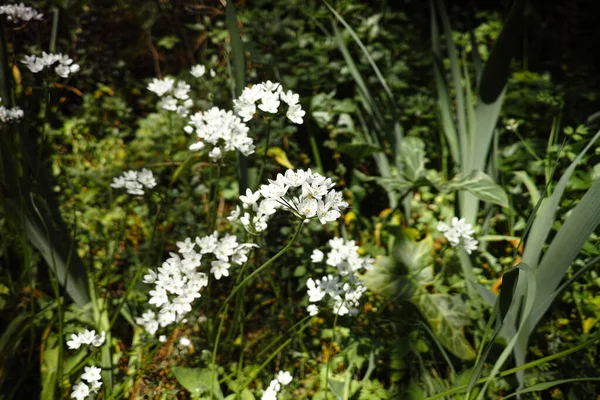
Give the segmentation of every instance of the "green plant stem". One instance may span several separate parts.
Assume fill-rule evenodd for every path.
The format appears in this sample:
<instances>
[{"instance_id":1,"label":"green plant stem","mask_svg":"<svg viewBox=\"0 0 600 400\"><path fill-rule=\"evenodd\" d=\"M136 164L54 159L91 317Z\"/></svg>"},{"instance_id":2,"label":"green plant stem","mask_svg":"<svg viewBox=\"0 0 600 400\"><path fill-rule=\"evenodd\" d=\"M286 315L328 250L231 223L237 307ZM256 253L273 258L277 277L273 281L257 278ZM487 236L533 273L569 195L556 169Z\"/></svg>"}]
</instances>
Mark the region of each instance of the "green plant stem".
<instances>
[{"instance_id":1,"label":"green plant stem","mask_svg":"<svg viewBox=\"0 0 600 400\"><path fill-rule=\"evenodd\" d=\"M216 173L216 177L212 184L211 199L210 197L209 207L212 207L211 214L210 224L210 228L209 232L213 232L216 228L217 224L218 210L218 201L217 203L218 195L218 191L219 193L218 187L221 174L222 164L220 160L217 166Z\"/></svg>"},{"instance_id":2,"label":"green plant stem","mask_svg":"<svg viewBox=\"0 0 600 400\"><path fill-rule=\"evenodd\" d=\"M266 145L265 150L263 154L260 171L258 175L257 184L259 186L262 179L262 178L265 166L267 162L269 145L270 145L271 129L271 118L267 118L267 128Z\"/></svg>"},{"instance_id":3,"label":"green plant stem","mask_svg":"<svg viewBox=\"0 0 600 400\"><path fill-rule=\"evenodd\" d=\"M217 315L220 315L220 321L215 339L215 343L213 349L213 357L211 367L211 400L213 397L212 387L214 380L214 375L216 367L215 362L218 345L221 332L226 313L225 311L228 307L229 302L238 291L248 283L251 279L269 266L286 252L294 242L302 228L304 222L301 222L292 237L284 247L276 254L251 273L237 285L233 289L229 295L223 303L219 312Z\"/></svg>"},{"instance_id":4,"label":"green plant stem","mask_svg":"<svg viewBox=\"0 0 600 400\"><path fill-rule=\"evenodd\" d=\"M140 267L127 287L125 293L116 308L113 316L109 324L109 331L111 330L115 323L120 313L122 308L133 288L136 283L143 273L145 268ZM158 206L158 209L155 218L154 225L146 259L150 258L149 257L150 251L153 247L154 241L155 239L159 221L159 216L161 212L162 208L162 199Z\"/></svg>"},{"instance_id":5,"label":"green plant stem","mask_svg":"<svg viewBox=\"0 0 600 400\"><path fill-rule=\"evenodd\" d=\"M534 367L571 354L587 347L600 340L600 334L597 334L591 339L574 347L552 355L536 360L524 364L501 372L497 375L500 378L508 376L520 371L532 368ZM467 385L461 385L457 387L434 395L426 398L425 400L431 400L449 396L455 394L462 393L467 390ZM478 385L487 382L491 378L486 377L478 380L475 385Z\"/></svg>"},{"instance_id":6,"label":"green plant stem","mask_svg":"<svg viewBox=\"0 0 600 400\"><path fill-rule=\"evenodd\" d=\"M225 304L225 308L224 308L218 329L217 334L213 348L213 351L211 363L211 386L210 388L211 400L213 399L214 391L214 387L216 364L216 354L217 354L220 335L224 321L224 316L227 312L230 304Z\"/></svg>"},{"instance_id":7,"label":"green plant stem","mask_svg":"<svg viewBox=\"0 0 600 400\"><path fill-rule=\"evenodd\" d=\"M325 393L328 394L329 390L328 380L329 378L330 361L329 356L326 362L326 366L325 387ZM334 321L332 331L332 335L330 347L330 351L334 346L335 336L335 332L337 325L338 313L335 313ZM340 308L342 307L344 302L343 301L341 306L340 304Z\"/></svg>"}]
</instances>

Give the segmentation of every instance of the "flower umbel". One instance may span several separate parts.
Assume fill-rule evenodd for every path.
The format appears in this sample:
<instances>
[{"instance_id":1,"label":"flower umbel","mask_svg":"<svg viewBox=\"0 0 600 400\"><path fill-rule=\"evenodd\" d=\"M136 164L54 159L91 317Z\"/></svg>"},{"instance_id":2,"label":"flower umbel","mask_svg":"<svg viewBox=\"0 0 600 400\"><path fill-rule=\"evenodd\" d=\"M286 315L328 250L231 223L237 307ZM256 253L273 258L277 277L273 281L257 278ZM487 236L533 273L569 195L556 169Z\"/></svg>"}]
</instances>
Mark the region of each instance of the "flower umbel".
<instances>
[{"instance_id":1,"label":"flower umbel","mask_svg":"<svg viewBox=\"0 0 600 400\"><path fill-rule=\"evenodd\" d=\"M466 223L464 219L458 219L457 217L453 217L450 225L449 225L442 221L438 222L437 228L444 236L448 241L452 247L463 247L468 254L477 249L478 241L472 238L474 231L471 224Z\"/></svg>"},{"instance_id":2,"label":"flower umbel","mask_svg":"<svg viewBox=\"0 0 600 400\"><path fill-rule=\"evenodd\" d=\"M280 209L287 210L297 217L305 221L316 217L323 224L335 220L341 216L341 210L348 208L348 203L344 201L341 192L337 192L333 189L335 185L332 180L310 170L294 170L288 169L284 175L278 174L276 180L269 180L270 184L263 184L258 191L253 193L249 190L241 197L243 210L236 209L232 213L229 220L235 220L239 217L240 221L249 232L256 233L264 231L267 227L267 223L270 216Z\"/></svg>"}]
</instances>

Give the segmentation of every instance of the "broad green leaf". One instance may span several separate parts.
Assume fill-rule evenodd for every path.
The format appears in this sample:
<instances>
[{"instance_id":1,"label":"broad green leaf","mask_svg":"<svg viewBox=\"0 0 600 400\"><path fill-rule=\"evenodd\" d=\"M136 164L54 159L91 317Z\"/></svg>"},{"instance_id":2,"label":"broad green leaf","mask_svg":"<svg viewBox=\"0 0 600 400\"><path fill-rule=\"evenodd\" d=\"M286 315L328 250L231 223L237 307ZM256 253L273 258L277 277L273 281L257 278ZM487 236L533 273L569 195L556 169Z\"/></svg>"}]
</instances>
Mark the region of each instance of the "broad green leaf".
<instances>
[{"instance_id":1,"label":"broad green leaf","mask_svg":"<svg viewBox=\"0 0 600 400\"><path fill-rule=\"evenodd\" d=\"M59 349L56 337L55 335L50 335L47 339L44 346L43 359L41 367L41 380L42 388L40 398L43 400L51 400L55 399L58 369L59 359Z\"/></svg>"},{"instance_id":2,"label":"broad green leaf","mask_svg":"<svg viewBox=\"0 0 600 400\"><path fill-rule=\"evenodd\" d=\"M514 175L524 184L528 191L530 196L530 202L533 208L535 207L541 197L540 193L536 186L534 182L526 171L514 171Z\"/></svg>"},{"instance_id":3,"label":"broad green leaf","mask_svg":"<svg viewBox=\"0 0 600 400\"><path fill-rule=\"evenodd\" d=\"M418 284L430 283L433 279L433 241L432 237L428 235L420 241L416 240L419 233L417 230L409 228L402 228L395 238L391 253L394 260L400 264L407 272L409 278L415 280Z\"/></svg>"},{"instance_id":4,"label":"broad green leaf","mask_svg":"<svg viewBox=\"0 0 600 400\"><path fill-rule=\"evenodd\" d=\"M216 372L213 374L210 368L190 368L175 366L171 369L177 380L183 387L191 393L196 395L209 394L210 396L211 386L211 377L214 377L214 382L212 383L213 389L213 395L216 399L223 400L224 398L218 381L218 377Z\"/></svg>"},{"instance_id":5,"label":"broad green leaf","mask_svg":"<svg viewBox=\"0 0 600 400\"><path fill-rule=\"evenodd\" d=\"M441 293L430 294L428 293L423 293L416 296L412 300L428 322L439 341L456 356L464 360L473 360L476 356L476 352L464 336L463 328L471 322L466 316L466 307L459 297Z\"/></svg>"},{"instance_id":6,"label":"broad green leaf","mask_svg":"<svg viewBox=\"0 0 600 400\"><path fill-rule=\"evenodd\" d=\"M425 173L425 164L426 160L425 145L422 139L415 137L407 137L400 143L400 152L399 156L403 167L402 173L406 179L413 182L422 177Z\"/></svg>"},{"instance_id":7,"label":"broad green leaf","mask_svg":"<svg viewBox=\"0 0 600 400\"><path fill-rule=\"evenodd\" d=\"M481 200L491 203L506 207L508 206L508 196L502 187L493 181L492 177L481 171L475 170L466 175L462 175L460 174L450 181L440 184L439 188L444 191L452 191L465 190L472 194Z\"/></svg>"},{"instance_id":8,"label":"broad green leaf","mask_svg":"<svg viewBox=\"0 0 600 400\"><path fill-rule=\"evenodd\" d=\"M375 153L383 151L380 147L376 146L363 142L357 142L353 143L343 143L337 147L337 151L348 155L356 161L360 160Z\"/></svg>"},{"instance_id":9,"label":"broad green leaf","mask_svg":"<svg viewBox=\"0 0 600 400\"><path fill-rule=\"evenodd\" d=\"M418 288L413 280L408 277L406 269L391 257L383 256L378 258L373 268L364 274L362 278L366 285L372 292L394 301L405 300L409 299L418 292Z\"/></svg>"}]
</instances>

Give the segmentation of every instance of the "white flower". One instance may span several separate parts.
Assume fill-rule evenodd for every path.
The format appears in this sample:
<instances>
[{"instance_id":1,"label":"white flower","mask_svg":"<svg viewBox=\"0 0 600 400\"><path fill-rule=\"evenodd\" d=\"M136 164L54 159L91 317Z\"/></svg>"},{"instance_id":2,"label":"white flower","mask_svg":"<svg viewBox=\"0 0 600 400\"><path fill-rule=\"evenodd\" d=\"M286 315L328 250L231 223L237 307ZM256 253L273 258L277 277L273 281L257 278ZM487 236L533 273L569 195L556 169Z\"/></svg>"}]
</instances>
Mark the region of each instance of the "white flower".
<instances>
[{"instance_id":1,"label":"white flower","mask_svg":"<svg viewBox=\"0 0 600 400\"><path fill-rule=\"evenodd\" d=\"M265 112L270 113L277 113L280 103L278 94L270 92L265 92L261 98L261 104L257 107Z\"/></svg>"},{"instance_id":2,"label":"white flower","mask_svg":"<svg viewBox=\"0 0 600 400\"><path fill-rule=\"evenodd\" d=\"M280 384L286 386L284 385L288 385L292 380L293 379L291 374L287 371L279 371L276 377Z\"/></svg>"},{"instance_id":3,"label":"white flower","mask_svg":"<svg viewBox=\"0 0 600 400\"><path fill-rule=\"evenodd\" d=\"M156 186L157 184L152 172L152 171L149 170L145 168L143 168L141 172L138 173L138 178L137 178L140 183L147 188L152 188Z\"/></svg>"},{"instance_id":4,"label":"white flower","mask_svg":"<svg viewBox=\"0 0 600 400\"><path fill-rule=\"evenodd\" d=\"M261 195L260 190L253 193L249 187L246 191L246 195L242 195L240 196L240 200L244 203L244 207L257 205L257 203Z\"/></svg>"},{"instance_id":5,"label":"white flower","mask_svg":"<svg viewBox=\"0 0 600 400\"><path fill-rule=\"evenodd\" d=\"M78 349L81 345L82 344L80 338L79 340L79 336L75 334L72 334L71 336L71 340L66 343L69 349Z\"/></svg>"},{"instance_id":6,"label":"white flower","mask_svg":"<svg viewBox=\"0 0 600 400\"><path fill-rule=\"evenodd\" d=\"M105 341L106 337L106 332L104 331L100 334L102 335L95 335L94 338L91 343L94 347L99 347L103 345Z\"/></svg>"},{"instance_id":7,"label":"white flower","mask_svg":"<svg viewBox=\"0 0 600 400\"><path fill-rule=\"evenodd\" d=\"M26 56L21 62L33 73L37 73L57 62L60 64L55 67L55 71L61 78L67 78L72 73L78 72L80 68L79 64L74 64L72 59L67 56L69 55L59 54L55 54L42 52L42 56L38 57L34 55Z\"/></svg>"},{"instance_id":8,"label":"white flower","mask_svg":"<svg viewBox=\"0 0 600 400\"><path fill-rule=\"evenodd\" d=\"M190 339L184 336L180 338L179 343L181 345L185 347L189 347L191 344L191 343Z\"/></svg>"},{"instance_id":9,"label":"white flower","mask_svg":"<svg viewBox=\"0 0 600 400\"><path fill-rule=\"evenodd\" d=\"M0 126L5 123L7 123L15 121L22 118L24 114L22 110L20 108L16 107L11 108L7 108L3 106L0 106ZM0 103L2 99L0 97Z\"/></svg>"},{"instance_id":10,"label":"white flower","mask_svg":"<svg viewBox=\"0 0 600 400\"><path fill-rule=\"evenodd\" d=\"M73 386L73 390L70 397L75 399L78 400L84 400L90 393L89 388L85 383L81 382Z\"/></svg>"},{"instance_id":11,"label":"white flower","mask_svg":"<svg viewBox=\"0 0 600 400\"><path fill-rule=\"evenodd\" d=\"M161 342L162 343L166 342L167 338L166 339L166 335L160 335L158 339L160 343Z\"/></svg>"},{"instance_id":12,"label":"white flower","mask_svg":"<svg viewBox=\"0 0 600 400\"><path fill-rule=\"evenodd\" d=\"M298 104L294 105L291 105L286 113L287 118L291 120L293 123L297 124L301 124L303 123L303 119L302 117L307 113L301 108L302 107Z\"/></svg>"},{"instance_id":13,"label":"white flower","mask_svg":"<svg viewBox=\"0 0 600 400\"><path fill-rule=\"evenodd\" d=\"M192 75L197 78L200 78L205 75L206 71L206 67L204 65L198 64L193 66L192 67L190 71L191 75Z\"/></svg>"},{"instance_id":14,"label":"white flower","mask_svg":"<svg viewBox=\"0 0 600 400\"><path fill-rule=\"evenodd\" d=\"M32 20L42 20L43 14L39 13L34 9L30 7L27 7L22 3L18 4L6 5L0 6L0 15L6 15L8 21L13 21L17 22L20 20L26 22Z\"/></svg>"},{"instance_id":15,"label":"white flower","mask_svg":"<svg viewBox=\"0 0 600 400\"><path fill-rule=\"evenodd\" d=\"M307 306L307 312L308 312L310 316L314 316L318 314L319 309L317 308L319 307L314 304L311 304Z\"/></svg>"},{"instance_id":16,"label":"white flower","mask_svg":"<svg viewBox=\"0 0 600 400\"><path fill-rule=\"evenodd\" d=\"M324 258L324 254L321 250L317 249L314 249L311 255L311 260L313 263L317 263L322 262Z\"/></svg>"},{"instance_id":17,"label":"white flower","mask_svg":"<svg viewBox=\"0 0 600 400\"><path fill-rule=\"evenodd\" d=\"M229 272L228 270L230 266L231 265L227 262L220 260L216 260L212 262L211 263L212 268L210 269L210 273L214 274L215 278L215 279L219 280L223 276L229 276Z\"/></svg>"},{"instance_id":18,"label":"white flower","mask_svg":"<svg viewBox=\"0 0 600 400\"><path fill-rule=\"evenodd\" d=\"M294 93L290 90L286 91L288 92L280 92L280 99L284 102L289 106L293 106L298 104L299 102L299 95Z\"/></svg>"},{"instance_id":19,"label":"white flower","mask_svg":"<svg viewBox=\"0 0 600 400\"><path fill-rule=\"evenodd\" d=\"M162 80L155 78L149 83L147 89L153 92L161 97L165 94L173 89L175 81L171 78L167 78L162 79Z\"/></svg>"},{"instance_id":20,"label":"white flower","mask_svg":"<svg viewBox=\"0 0 600 400\"><path fill-rule=\"evenodd\" d=\"M96 381L100 381L101 379L101 368L95 367L96 366L91 366L89 367L87 366L84 368L85 372L81 375L81 379L86 381L89 383Z\"/></svg>"},{"instance_id":21,"label":"white flower","mask_svg":"<svg viewBox=\"0 0 600 400\"><path fill-rule=\"evenodd\" d=\"M321 300L326 294L326 292L321 288L319 284L319 279L315 282L312 278L308 278L307 285L308 289L307 293L309 297L309 302L317 302Z\"/></svg>"},{"instance_id":22,"label":"white flower","mask_svg":"<svg viewBox=\"0 0 600 400\"><path fill-rule=\"evenodd\" d=\"M187 237L184 241L180 241L176 242L176 244L182 254L191 252L193 251L196 244L195 242L190 239L192 238Z\"/></svg>"},{"instance_id":23,"label":"white flower","mask_svg":"<svg viewBox=\"0 0 600 400\"><path fill-rule=\"evenodd\" d=\"M444 236L448 241L452 247L463 247L468 254L477 249L478 241L473 238L474 231L471 224L466 223L464 219L458 219L457 217L453 217L450 225L442 221L438 222L437 228Z\"/></svg>"}]
</instances>

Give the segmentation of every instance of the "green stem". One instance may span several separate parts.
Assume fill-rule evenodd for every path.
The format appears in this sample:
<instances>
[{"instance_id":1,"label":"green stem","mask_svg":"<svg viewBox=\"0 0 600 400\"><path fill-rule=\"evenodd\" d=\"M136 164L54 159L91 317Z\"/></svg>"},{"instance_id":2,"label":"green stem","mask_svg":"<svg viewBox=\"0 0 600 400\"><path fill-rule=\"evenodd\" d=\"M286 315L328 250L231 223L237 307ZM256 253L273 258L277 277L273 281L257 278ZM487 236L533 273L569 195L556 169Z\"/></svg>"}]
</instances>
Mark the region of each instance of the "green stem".
<instances>
[{"instance_id":1,"label":"green stem","mask_svg":"<svg viewBox=\"0 0 600 400\"><path fill-rule=\"evenodd\" d=\"M331 343L330 345L330 349L333 349L334 345L335 337L335 332L337 325L338 313L335 313L334 321L333 325ZM329 387L328 385L329 373L330 363L329 356L326 362L326 368L325 387L325 391L326 395L329 391ZM343 305L343 301L341 306L340 304L340 309Z\"/></svg>"},{"instance_id":2,"label":"green stem","mask_svg":"<svg viewBox=\"0 0 600 400\"><path fill-rule=\"evenodd\" d=\"M212 233L216 229L217 223L216 225L218 214L218 205L217 201L218 195L218 187L221 174L221 167L222 163L219 161L216 172L216 177L212 184L211 191L211 195L209 205L209 207L212 207L211 217L209 223L210 228L209 232Z\"/></svg>"},{"instance_id":3,"label":"green stem","mask_svg":"<svg viewBox=\"0 0 600 400\"><path fill-rule=\"evenodd\" d=\"M218 349L219 340L220 334L224 321L224 316L227 313L229 305L226 304L222 314L219 326L218 331L213 348L213 351L211 363L211 385L210 390L211 400L213 399L214 391L214 387L216 364L216 356Z\"/></svg>"},{"instance_id":4,"label":"green stem","mask_svg":"<svg viewBox=\"0 0 600 400\"><path fill-rule=\"evenodd\" d=\"M229 307L228 303L239 290L243 287L255 276L265 269L285 253L291 246L294 242L302 228L304 222L301 222L296 230L294 234L285 247L259 267L251 273L237 285L233 289L229 295L223 303L219 312L217 315L220 315L220 321L215 339L215 343L213 349L213 355L211 373L211 400L213 397L212 387L214 380L214 375L216 367L215 362L216 354L218 350L218 345L226 313L225 310Z\"/></svg>"},{"instance_id":5,"label":"green stem","mask_svg":"<svg viewBox=\"0 0 600 400\"><path fill-rule=\"evenodd\" d=\"M263 154L261 166L259 174L258 173L257 185L260 185L262 178L265 166L267 162L269 145L270 145L271 123L271 118L267 118L267 130L266 145L265 150Z\"/></svg>"}]
</instances>

